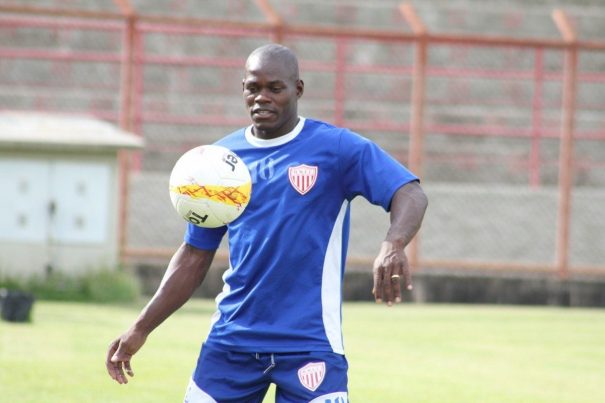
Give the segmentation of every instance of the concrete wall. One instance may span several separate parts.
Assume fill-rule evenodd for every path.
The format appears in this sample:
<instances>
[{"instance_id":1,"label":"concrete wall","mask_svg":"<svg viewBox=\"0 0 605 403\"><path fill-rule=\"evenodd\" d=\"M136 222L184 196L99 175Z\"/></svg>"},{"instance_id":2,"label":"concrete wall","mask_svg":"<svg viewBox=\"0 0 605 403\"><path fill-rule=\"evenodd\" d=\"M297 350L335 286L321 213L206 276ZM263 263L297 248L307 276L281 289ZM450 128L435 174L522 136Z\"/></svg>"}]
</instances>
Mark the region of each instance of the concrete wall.
<instances>
[{"instance_id":1,"label":"concrete wall","mask_svg":"<svg viewBox=\"0 0 605 403\"><path fill-rule=\"evenodd\" d=\"M557 197L557 182L558 140L543 139L540 150L543 163L540 180L547 186L536 190L527 188L527 171L515 171L520 165L499 164L499 159L527 159L530 139L448 136L438 133L429 133L424 147L429 158L422 180L431 201L422 232L421 257L428 259L450 259L493 262L548 263L554 262ZM132 178L128 233L129 247L174 248L181 242L185 224L170 206L167 188L169 170L186 147L213 142L230 129L214 126L144 124L142 128L149 147L144 151L143 171ZM514 1L510 2L474 0L434 0L413 2L419 14L434 32L501 34L523 37L559 38L549 13L560 6L574 16L581 38L604 38L605 8L600 0L580 0L563 3L553 0ZM64 63L30 59L12 60L1 61L0 109L100 110L117 113L119 107L118 66L110 63ZM187 69L153 65L145 67L145 112L162 111L179 117L219 114L239 119L244 113L239 88L225 77L240 77L241 68ZM513 80L474 80L469 92L477 102L472 107L458 105L447 80L434 78L428 81L429 104L426 109L427 123L457 124L466 122L493 123L525 128L531 124L532 83ZM578 164L574 197L571 260L574 265L602 265L605 260L605 220L600 207L604 205L605 170L584 168ZM395 11L401 0L347 0L334 7L321 0L290 0L271 2L287 20L301 23L408 30ZM348 80L346 118L352 121L367 119L371 115L401 123L409 120L409 77L371 76ZM119 52L120 34L95 31L79 35L71 31L51 35L35 29L14 29L0 40L0 45L10 48ZM267 40L262 38L248 38L229 43L215 38L197 38L154 34L146 38L145 51L151 54L243 58L247 51ZM258 21L264 18L252 2L238 2L210 1L198 8L193 1L170 5L160 0L141 0L134 3L141 12ZM388 225L388 215L360 199L353 203L350 255L358 260L372 261ZM413 46L375 44L370 41L355 41L349 45L348 63L359 65L412 65ZM332 118L334 75L303 72L308 87L301 103L301 114L311 117ZM534 52L497 52L492 49L465 49L468 66L487 69L509 66L528 71L533 69ZM583 84L578 87L578 130L602 130L602 114L584 106L605 104L604 86ZM288 45L294 48L303 60L334 61L334 41L289 39ZM548 81L543 89L546 99L543 122L556 125L560 117L560 84ZM403 160L408 143L406 136L392 133L363 132ZM605 143L601 141L582 141L575 145L578 162L603 160ZM459 49L435 46L428 54L432 67L445 67ZM605 70L605 57L595 52L581 57L581 73ZM60 263L66 266L95 255L100 265L106 258L82 247L78 252L60 254L72 260ZM546 51L544 61L545 71L556 72L561 69L561 51ZM111 2L96 0L77 4L93 9L116 9ZM39 246L17 250L8 245L8 249L21 255L41 250ZM464 162L454 165L438 160L459 156ZM43 253L31 255L31 263L37 267L43 259ZM181 76L187 76L192 87L183 92ZM483 163L475 164L467 155L483 157ZM352 97L359 94L372 97L370 102ZM58 5L53 0L46 0L42 5Z\"/></svg>"},{"instance_id":2,"label":"concrete wall","mask_svg":"<svg viewBox=\"0 0 605 403\"><path fill-rule=\"evenodd\" d=\"M490 272L455 272L446 270L416 273L413 277L414 290L402 292L403 302L426 303L469 303L523 305L542 305L588 307L605 307L605 281L602 277L594 278L575 278L563 280L551 275L543 274L506 274ZM371 270L346 270L343 288L343 298L347 301L373 301ZM215 266L208 272L206 279L193 297L214 298L221 292L223 285L221 277L225 267ZM159 265L141 265L136 268L137 274L142 281L144 294L152 295L159 285L164 271Z\"/></svg>"},{"instance_id":3,"label":"concrete wall","mask_svg":"<svg viewBox=\"0 0 605 403\"><path fill-rule=\"evenodd\" d=\"M555 261L555 242L558 190L554 188L531 189L526 186L447 184L425 183L423 187L429 198L429 204L421 232L420 251L422 258L478 261L483 262L505 262L549 264ZM605 203L605 190L589 188L575 188L572 205L571 264L587 266L605 265L605 216L600 212ZM388 216L381 210L359 198L354 201L352 208L351 256L373 256L377 251L378 242L384 235L388 226Z\"/></svg>"},{"instance_id":4,"label":"concrete wall","mask_svg":"<svg viewBox=\"0 0 605 403\"><path fill-rule=\"evenodd\" d=\"M67 63L25 58L16 60L5 57L0 65L0 108L95 111L118 115L120 98L118 64L85 62ZM550 14L554 8L561 7L572 15L582 38L603 38L605 34L605 8L599 0L561 2L545 0L503 2L474 0L432 0L411 2L433 32L453 32L537 38L560 38ZM512 129L532 127L532 97L535 90L531 79L452 78L431 76L427 83L426 125L484 124ZM242 67L224 68L175 67L168 65L148 65L144 69L144 114L157 113L190 119L220 115L233 119L245 117L238 84ZM437 132L430 132L424 149L431 159L424 174L425 179L457 182L462 180L484 182L496 179L513 184L527 182L527 173L516 169L528 156L530 139L447 136ZM397 11L399 0L325 2L318 0L271 1L286 22L372 28L406 32L406 25ZM348 121L370 123L382 120L403 124L409 120L410 75L398 77L386 74L356 75L347 76L345 115ZM142 130L149 146L144 152L143 168L148 171L167 171L186 147L214 141L232 129L224 126L152 123L143 121ZM120 33L96 31L91 32L15 28L0 37L0 45L8 48L39 49L61 52L103 51L120 55ZM534 50L434 45L428 52L432 69L522 70L531 77L536 56ZM242 61L251 49L267 41L264 37L232 39L157 34L145 35L145 50L148 54L201 57L221 56ZM159 0L141 0L133 4L141 13L261 21L265 19L252 2L205 1L203 7L197 2L167 2ZM409 44L388 44L369 41L351 41L348 46L347 64L360 66L377 65L412 66L413 46ZM303 115L333 120L335 74L321 73L303 69L302 74L308 86L300 106ZM605 87L599 81L578 85L577 129L594 132L603 129L604 122L599 105L605 104ZM330 38L287 38L287 44L295 49L303 61L333 63L336 52L335 41ZM557 128L560 120L561 86L558 80L548 79L541 90L545 96L540 126ZM556 183L558 141L544 138L539 150L543 161L541 183ZM491 169L466 169L464 164L440 164L439 157L454 159L459 154L483 157L488 163L500 158L520 159L516 166L492 164ZM404 159L408 141L402 134L369 130L364 133ZM577 155L584 161L601 162L605 149L602 141L582 141L576 144ZM580 73L584 75L605 70L604 52L586 52L580 56ZM605 185L605 175L597 168L583 168L576 178L578 184L597 187ZM562 51L548 49L544 54L544 71L556 75L562 68ZM95 0L68 5L90 9L117 9L112 1ZM57 5L61 2L46 0L47 5Z\"/></svg>"},{"instance_id":5,"label":"concrete wall","mask_svg":"<svg viewBox=\"0 0 605 403\"><path fill-rule=\"evenodd\" d=\"M429 206L422 231L421 245L421 259L450 259L464 261L534 263L549 265L555 260L555 240L557 190L551 188L533 190L523 186L488 187L445 184L425 184L424 188L429 197ZM543 304L584 306L605 306L605 282L601 277L593 278L578 277L572 272L571 280L559 280L556 273L510 273L479 271L424 270L414 276L415 290L405 299L418 302L457 302ZM181 242L185 224L174 212L168 198L167 177L141 174L133 179L129 236L133 245L152 247L162 245L175 248ZM358 197L353 203L349 257L344 286L344 297L350 300L371 300L371 263L389 226L388 213ZM605 190L577 189L574 193L571 262L577 265L602 265L605 261L605 215L600 213L601 206L605 205ZM136 269L144 281L146 293L151 293L156 289L167 262L157 262L153 264L139 264ZM225 268L215 263L197 295L212 298L222 289L221 275Z\"/></svg>"},{"instance_id":6,"label":"concrete wall","mask_svg":"<svg viewBox=\"0 0 605 403\"><path fill-rule=\"evenodd\" d=\"M440 184L428 183L422 185L430 199L421 234L420 252L423 259L442 259L488 262L511 262L549 265L555 261L555 242L558 190L554 188L531 189L526 186L485 186L462 184ZM129 244L134 247L148 247L175 248L181 243L186 223L173 211L168 194L168 174L140 173L132 177L128 236ZM575 188L572 207L571 264L583 266L602 266L605 262L605 216L600 212L605 203L605 190L589 188ZM388 213L358 197L352 204L349 256L359 260L372 261L389 226Z\"/></svg>"}]
</instances>

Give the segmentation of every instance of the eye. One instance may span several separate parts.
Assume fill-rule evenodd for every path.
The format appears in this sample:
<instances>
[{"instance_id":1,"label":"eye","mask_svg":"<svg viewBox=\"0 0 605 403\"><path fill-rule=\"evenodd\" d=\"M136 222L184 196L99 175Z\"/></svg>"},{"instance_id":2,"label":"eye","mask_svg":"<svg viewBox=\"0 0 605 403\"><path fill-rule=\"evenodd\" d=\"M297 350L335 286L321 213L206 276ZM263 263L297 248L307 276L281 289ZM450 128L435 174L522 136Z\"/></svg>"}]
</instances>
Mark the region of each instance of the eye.
<instances>
[{"instance_id":1,"label":"eye","mask_svg":"<svg viewBox=\"0 0 605 403\"><path fill-rule=\"evenodd\" d=\"M249 93L254 93L258 90L256 85L248 85L245 87L245 91Z\"/></svg>"},{"instance_id":2,"label":"eye","mask_svg":"<svg viewBox=\"0 0 605 403\"><path fill-rule=\"evenodd\" d=\"M283 89L283 87L279 86L273 86L275 87L271 87L271 91L274 93L278 93L282 91Z\"/></svg>"}]
</instances>

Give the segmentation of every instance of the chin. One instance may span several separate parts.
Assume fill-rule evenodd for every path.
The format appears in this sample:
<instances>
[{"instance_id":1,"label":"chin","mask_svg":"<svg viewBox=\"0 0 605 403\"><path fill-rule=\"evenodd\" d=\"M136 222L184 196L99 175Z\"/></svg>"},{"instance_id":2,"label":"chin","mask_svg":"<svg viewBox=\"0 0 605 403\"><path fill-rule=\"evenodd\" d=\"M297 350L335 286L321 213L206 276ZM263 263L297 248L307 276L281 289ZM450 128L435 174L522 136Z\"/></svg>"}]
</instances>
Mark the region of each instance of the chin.
<instances>
[{"instance_id":1,"label":"chin","mask_svg":"<svg viewBox=\"0 0 605 403\"><path fill-rule=\"evenodd\" d=\"M256 130L265 132L267 131L271 131L275 130L276 126L277 125L267 122L254 122L253 120L253 125Z\"/></svg>"}]
</instances>

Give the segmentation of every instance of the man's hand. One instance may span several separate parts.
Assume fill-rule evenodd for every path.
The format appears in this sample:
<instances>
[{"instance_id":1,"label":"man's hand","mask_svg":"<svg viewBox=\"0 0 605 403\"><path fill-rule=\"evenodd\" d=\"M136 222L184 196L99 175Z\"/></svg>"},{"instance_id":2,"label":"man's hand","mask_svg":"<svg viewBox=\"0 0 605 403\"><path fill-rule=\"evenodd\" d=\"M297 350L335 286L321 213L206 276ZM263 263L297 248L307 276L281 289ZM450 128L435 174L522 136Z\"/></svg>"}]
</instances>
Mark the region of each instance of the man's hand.
<instances>
[{"instance_id":1,"label":"man's hand","mask_svg":"<svg viewBox=\"0 0 605 403\"><path fill-rule=\"evenodd\" d=\"M133 356L142 346L150 333L189 299L195 290L202 282L210 266L216 250L202 250L183 243L172 257L161 283L158 289L152 298L141 312L135 322L129 330L110 344L106 357L106 368L112 379L121 384L129 383L126 375L134 376L130 362Z\"/></svg>"},{"instance_id":2,"label":"man's hand","mask_svg":"<svg viewBox=\"0 0 605 403\"><path fill-rule=\"evenodd\" d=\"M109 347L106 357L106 367L110 377L120 384L124 384L128 383L127 374L131 377L135 376L130 363L132 357L142 346L145 342L147 336L133 330L130 330L112 342Z\"/></svg>"},{"instance_id":3,"label":"man's hand","mask_svg":"<svg viewBox=\"0 0 605 403\"><path fill-rule=\"evenodd\" d=\"M380 251L374 262L373 269L373 279L374 283L372 292L377 303L386 302L388 306L392 306L392 304L401 302L401 280L403 280L404 287L408 290L412 290L412 285L411 274L408 262L402 247L398 247L393 242L383 241Z\"/></svg>"}]
</instances>

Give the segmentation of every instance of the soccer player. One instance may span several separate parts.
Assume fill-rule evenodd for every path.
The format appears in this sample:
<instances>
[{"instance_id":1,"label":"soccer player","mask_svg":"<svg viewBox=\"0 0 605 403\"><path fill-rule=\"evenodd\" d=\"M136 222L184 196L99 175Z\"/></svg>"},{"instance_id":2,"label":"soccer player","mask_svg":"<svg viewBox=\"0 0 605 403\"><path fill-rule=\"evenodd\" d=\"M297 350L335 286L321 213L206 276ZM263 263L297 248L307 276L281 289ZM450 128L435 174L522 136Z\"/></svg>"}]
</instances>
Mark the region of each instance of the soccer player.
<instances>
[{"instance_id":1,"label":"soccer player","mask_svg":"<svg viewBox=\"0 0 605 403\"><path fill-rule=\"evenodd\" d=\"M225 227L209 229L189 225L182 244L172 258L158 290L129 329L110 344L105 363L110 376L120 384L128 382L126 375L133 375L130 361L152 331L188 300L205 277L221 239L228 232L230 266L223 275L225 286L217 301L217 308L207 340L203 345L185 397L185 402L262 402L270 383L276 384L276 402L347 402L347 365L344 353L341 326L341 291L349 229L349 204L358 194L389 212L391 224L374 263L373 271L375 300L390 305L401 301L401 281L408 290L412 288L410 272L404 249L419 229L427 204L427 199L415 176L373 142L349 130L297 115L297 104L304 91L304 83L299 77L297 57L287 48L274 43L253 50L246 62L243 83L243 96L252 124L229 135L217 142L238 154L251 172L253 183L251 200L243 214Z\"/></svg>"}]
</instances>

